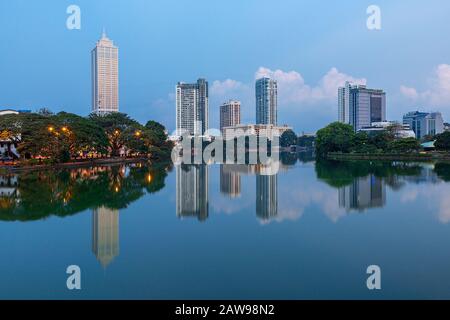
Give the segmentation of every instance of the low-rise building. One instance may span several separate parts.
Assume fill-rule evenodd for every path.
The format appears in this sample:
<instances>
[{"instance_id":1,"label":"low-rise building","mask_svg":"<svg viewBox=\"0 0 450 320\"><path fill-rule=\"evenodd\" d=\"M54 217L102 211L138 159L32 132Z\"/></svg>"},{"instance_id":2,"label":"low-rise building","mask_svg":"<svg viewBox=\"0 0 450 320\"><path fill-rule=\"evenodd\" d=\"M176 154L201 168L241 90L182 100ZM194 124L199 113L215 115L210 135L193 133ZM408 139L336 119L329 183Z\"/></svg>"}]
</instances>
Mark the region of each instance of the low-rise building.
<instances>
[{"instance_id":1,"label":"low-rise building","mask_svg":"<svg viewBox=\"0 0 450 320\"><path fill-rule=\"evenodd\" d=\"M391 130L394 132L396 138L400 139L405 138L416 138L415 132L410 128L408 124L401 124L397 122L391 121L386 121L382 122L375 122L371 124L371 126L361 128L359 131L365 132L369 135L377 134L384 131Z\"/></svg>"}]
</instances>

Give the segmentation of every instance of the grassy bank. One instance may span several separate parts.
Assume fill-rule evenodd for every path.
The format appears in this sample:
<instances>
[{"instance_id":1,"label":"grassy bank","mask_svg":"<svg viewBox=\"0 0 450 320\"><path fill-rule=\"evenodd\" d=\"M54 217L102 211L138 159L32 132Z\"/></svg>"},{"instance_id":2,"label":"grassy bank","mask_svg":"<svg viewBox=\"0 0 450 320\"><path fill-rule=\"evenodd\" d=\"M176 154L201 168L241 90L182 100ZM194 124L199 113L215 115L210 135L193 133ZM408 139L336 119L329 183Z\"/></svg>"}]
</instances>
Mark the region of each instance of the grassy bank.
<instances>
[{"instance_id":1,"label":"grassy bank","mask_svg":"<svg viewBox=\"0 0 450 320\"><path fill-rule=\"evenodd\" d=\"M24 171L43 170L55 168L56 169L66 168L70 169L71 168L86 167L104 165L135 163L143 162L150 163L154 162L147 158L121 158L117 158L89 159L73 161L71 162L56 164L35 164L19 163L16 165L12 165L0 166L0 172L17 172Z\"/></svg>"}]
</instances>

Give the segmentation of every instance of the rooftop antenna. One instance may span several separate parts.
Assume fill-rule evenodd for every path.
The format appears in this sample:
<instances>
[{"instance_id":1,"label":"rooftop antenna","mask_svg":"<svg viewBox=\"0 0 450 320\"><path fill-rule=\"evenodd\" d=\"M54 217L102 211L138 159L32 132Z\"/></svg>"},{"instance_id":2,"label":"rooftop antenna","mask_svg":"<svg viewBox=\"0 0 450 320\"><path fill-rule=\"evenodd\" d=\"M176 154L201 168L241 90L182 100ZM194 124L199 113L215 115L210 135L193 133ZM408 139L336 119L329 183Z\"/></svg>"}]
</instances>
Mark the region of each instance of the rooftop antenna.
<instances>
[{"instance_id":1,"label":"rooftop antenna","mask_svg":"<svg viewBox=\"0 0 450 320\"><path fill-rule=\"evenodd\" d=\"M102 37L103 39L107 38L106 34L106 30L104 26L103 28Z\"/></svg>"}]
</instances>

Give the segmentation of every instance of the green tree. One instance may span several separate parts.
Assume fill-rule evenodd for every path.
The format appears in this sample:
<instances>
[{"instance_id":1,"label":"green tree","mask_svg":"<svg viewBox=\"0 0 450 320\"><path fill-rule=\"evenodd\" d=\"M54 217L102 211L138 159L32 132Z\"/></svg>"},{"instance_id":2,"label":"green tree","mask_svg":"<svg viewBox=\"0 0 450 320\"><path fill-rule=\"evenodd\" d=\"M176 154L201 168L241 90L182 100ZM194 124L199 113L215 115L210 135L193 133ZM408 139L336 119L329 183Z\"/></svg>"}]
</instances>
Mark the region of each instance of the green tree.
<instances>
[{"instance_id":1,"label":"green tree","mask_svg":"<svg viewBox=\"0 0 450 320\"><path fill-rule=\"evenodd\" d=\"M89 119L73 114L62 112L57 114L54 118L59 127L59 129L65 138L63 142L67 144L67 148L70 153L71 157L76 157L81 154L82 155L92 152L100 154L106 154L108 146L108 138L104 130L97 124Z\"/></svg>"},{"instance_id":2,"label":"green tree","mask_svg":"<svg viewBox=\"0 0 450 320\"><path fill-rule=\"evenodd\" d=\"M353 145L355 134L353 127L351 125L335 122L322 129L317 132L316 147L316 151L318 156L324 157L330 152L341 152L345 153L350 151Z\"/></svg>"},{"instance_id":3,"label":"green tree","mask_svg":"<svg viewBox=\"0 0 450 320\"><path fill-rule=\"evenodd\" d=\"M435 146L437 150L449 151L450 149L450 131L449 133L448 131L441 134L437 135L436 139Z\"/></svg>"},{"instance_id":4,"label":"green tree","mask_svg":"<svg viewBox=\"0 0 450 320\"><path fill-rule=\"evenodd\" d=\"M109 146L112 156L119 156L122 148L126 147L133 152L141 152L143 144L142 139L143 132L145 128L140 124L125 114L121 113L109 113L111 114L103 115L91 114L90 119L104 130L108 138Z\"/></svg>"},{"instance_id":5,"label":"green tree","mask_svg":"<svg viewBox=\"0 0 450 320\"><path fill-rule=\"evenodd\" d=\"M303 135L303 136L298 137L297 141L297 145L300 147L308 148L312 148L314 145L316 137L312 136Z\"/></svg>"},{"instance_id":6,"label":"green tree","mask_svg":"<svg viewBox=\"0 0 450 320\"><path fill-rule=\"evenodd\" d=\"M403 138L405 139L400 139L389 142L388 146L387 148L389 152L398 153L405 153L418 151L420 148L420 144L418 140L414 138Z\"/></svg>"},{"instance_id":7,"label":"green tree","mask_svg":"<svg viewBox=\"0 0 450 320\"><path fill-rule=\"evenodd\" d=\"M292 130L288 130L284 132L283 133L280 138L280 146L283 147L288 147L292 146L297 145L297 136Z\"/></svg>"}]
</instances>

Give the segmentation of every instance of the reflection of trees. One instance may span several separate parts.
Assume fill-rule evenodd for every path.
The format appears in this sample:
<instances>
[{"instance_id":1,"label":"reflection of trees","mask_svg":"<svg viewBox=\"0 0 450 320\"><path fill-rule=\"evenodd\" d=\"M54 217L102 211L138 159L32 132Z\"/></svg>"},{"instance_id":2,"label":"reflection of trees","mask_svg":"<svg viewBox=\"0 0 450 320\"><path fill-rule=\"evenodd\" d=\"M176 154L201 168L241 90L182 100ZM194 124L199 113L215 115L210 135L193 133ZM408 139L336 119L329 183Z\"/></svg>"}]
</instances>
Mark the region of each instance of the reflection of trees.
<instances>
[{"instance_id":1,"label":"reflection of trees","mask_svg":"<svg viewBox=\"0 0 450 320\"><path fill-rule=\"evenodd\" d=\"M352 184L355 178L361 177L365 177L369 175L373 175L379 178L383 178L383 182L395 189L401 188L401 184L396 177L401 176L418 176L422 173L422 168L419 164L385 162L373 161L336 161L318 160L315 166L317 177L321 180L333 187L338 188Z\"/></svg>"},{"instance_id":2,"label":"reflection of trees","mask_svg":"<svg viewBox=\"0 0 450 320\"><path fill-rule=\"evenodd\" d=\"M52 215L63 217L76 214L85 210L103 207L111 209L123 209L147 193L154 193L164 188L167 166L150 167L142 166L102 166L104 167L82 168L69 170L49 171L37 171L21 173L18 180L18 199L8 202L9 205L0 207L0 220L9 221L25 221L42 219Z\"/></svg>"},{"instance_id":3,"label":"reflection of trees","mask_svg":"<svg viewBox=\"0 0 450 320\"><path fill-rule=\"evenodd\" d=\"M434 172L436 173L438 177L447 182L450 182L450 163L437 163L434 168Z\"/></svg>"}]
</instances>

